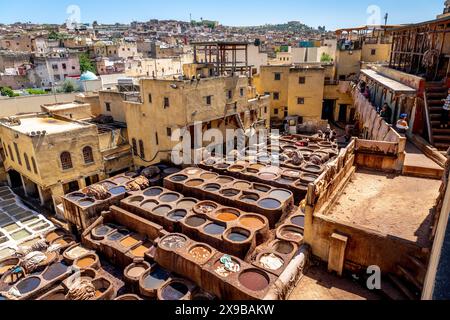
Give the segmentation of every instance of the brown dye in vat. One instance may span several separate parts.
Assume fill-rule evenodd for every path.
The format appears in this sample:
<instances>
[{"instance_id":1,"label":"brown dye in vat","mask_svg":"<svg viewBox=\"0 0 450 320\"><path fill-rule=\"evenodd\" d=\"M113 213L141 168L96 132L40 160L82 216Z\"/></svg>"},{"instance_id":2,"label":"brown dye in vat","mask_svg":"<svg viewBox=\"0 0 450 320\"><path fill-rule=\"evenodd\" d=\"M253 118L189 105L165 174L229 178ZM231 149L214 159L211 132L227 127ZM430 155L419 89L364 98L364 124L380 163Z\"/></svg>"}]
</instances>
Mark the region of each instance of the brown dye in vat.
<instances>
[{"instance_id":1,"label":"brown dye in vat","mask_svg":"<svg viewBox=\"0 0 450 320\"><path fill-rule=\"evenodd\" d=\"M64 233L60 231L55 231L50 233L46 236L46 240L49 242L51 242L61 236L65 234Z\"/></svg>"},{"instance_id":2,"label":"brown dye in vat","mask_svg":"<svg viewBox=\"0 0 450 320\"><path fill-rule=\"evenodd\" d=\"M260 219L253 217L243 217L240 221L241 224L246 227L253 229L259 229L263 227L264 227L264 222Z\"/></svg>"},{"instance_id":3,"label":"brown dye in vat","mask_svg":"<svg viewBox=\"0 0 450 320\"><path fill-rule=\"evenodd\" d=\"M245 287L250 290L255 291L261 291L267 288L269 284L269 280L268 279L265 275L260 272L251 270L252 271L247 271L242 273L239 278L240 283Z\"/></svg>"},{"instance_id":4,"label":"brown dye in vat","mask_svg":"<svg viewBox=\"0 0 450 320\"><path fill-rule=\"evenodd\" d=\"M187 182L186 181L186 185L190 187L196 187L201 185L205 182L203 180L197 179L193 179L195 180L191 180Z\"/></svg>"},{"instance_id":5,"label":"brown dye in vat","mask_svg":"<svg viewBox=\"0 0 450 320\"><path fill-rule=\"evenodd\" d=\"M284 241L280 241L276 243L275 247L275 251L279 253L287 255L287 254L291 254L294 249L294 247L291 243Z\"/></svg>"},{"instance_id":6,"label":"brown dye in vat","mask_svg":"<svg viewBox=\"0 0 450 320\"><path fill-rule=\"evenodd\" d=\"M220 177L215 181L220 184L225 184L229 183L233 181L233 179L226 177Z\"/></svg>"},{"instance_id":7,"label":"brown dye in vat","mask_svg":"<svg viewBox=\"0 0 450 320\"><path fill-rule=\"evenodd\" d=\"M141 208L145 209L150 210L154 209L158 204L157 202L153 201L146 201L148 202L144 202L141 206Z\"/></svg>"},{"instance_id":8,"label":"brown dye in vat","mask_svg":"<svg viewBox=\"0 0 450 320\"><path fill-rule=\"evenodd\" d=\"M182 200L177 204L177 208L182 209L189 210L193 208L196 204L196 201L192 200Z\"/></svg>"},{"instance_id":9,"label":"brown dye in vat","mask_svg":"<svg viewBox=\"0 0 450 320\"><path fill-rule=\"evenodd\" d=\"M238 182L234 184L234 187L239 189L243 189L243 190L251 188L251 184L246 182Z\"/></svg>"},{"instance_id":10,"label":"brown dye in vat","mask_svg":"<svg viewBox=\"0 0 450 320\"><path fill-rule=\"evenodd\" d=\"M200 176L201 178L206 180L210 180L214 179L218 177L218 175L213 173L207 173L203 174Z\"/></svg>"},{"instance_id":11,"label":"brown dye in vat","mask_svg":"<svg viewBox=\"0 0 450 320\"><path fill-rule=\"evenodd\" d=\"M145 268L140 266L135 266L137 267L134 267L129 270L128 271L128 276L134 278L139 278L146 270Z\"/></svg>"},{"instance_id":12,"label":"brown dye in vat","mask_svg":"<svg viewBox=\"0 0 450 320\"><path fill-rule=\"evenodd\" d=\"M129 248L139 243L139 240L132 236L130 236L120 241L120 244L126 248Z\"/></svg>"},{"instance_id":13,"label":"brown dye in vat","mask_svg":"<svg viewBox=\"0 0 450 320\"><path fill-rule=\"evenodd\" d=\"M199 246L192 249L189 253L198 263L202 264L207 262L211 255L211 252L207 249L203 247Z\"/></svg>"},{"instance_id":14,"label":"brown dye in vat","mask_svg":"<svg viewBox=\"0 0 450 320\"><path fill-rule=\"evenodd\" d=\"M229 222L234 221L239 217L235 214L230 212L224 212L217 215L217 219L218 219L224 222Z\"/></svg>"},{"instance_id":15,"label":"brown dye in vat","mask_svg":"<svg viewBox=\"0 0 450 320\"><path fill-rule=\"evenodd\" d=\"M86 257L81 259L75 264L80 268L86 268L90 267L95 263L95 259L92 257Z\"/></svg>"}]
</instances>

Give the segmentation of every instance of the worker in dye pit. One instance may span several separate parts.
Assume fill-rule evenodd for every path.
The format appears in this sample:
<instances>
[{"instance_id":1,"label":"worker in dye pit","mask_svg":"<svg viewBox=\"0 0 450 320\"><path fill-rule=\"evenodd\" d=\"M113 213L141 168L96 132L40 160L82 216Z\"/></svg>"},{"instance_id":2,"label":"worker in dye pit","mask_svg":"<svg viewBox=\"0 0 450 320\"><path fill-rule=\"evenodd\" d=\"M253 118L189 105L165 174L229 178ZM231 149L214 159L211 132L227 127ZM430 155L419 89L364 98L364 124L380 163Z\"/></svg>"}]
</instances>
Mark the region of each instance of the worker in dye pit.
<instances>
[{"instance_id":1,"label":"worker in dye pit","mask_svg":"<svg viewBox=\"0 0 450 320\"><path fill-rule=\"evenodd\" d=\"M407 133L405 132L409 129L409 125L407 119L408 115L406 114L402 114L401 113L400 118L397 122L396 127L398 131L398 132L403 133Z\"/></svg>"},{"instance_id":2,"label":"worker in dye pit","mask_svg":"<svg viewBox=\"0 0 450 320\"><path fill-rule=\"evenodd\" d=\"M380 116L389 124L391 123L392 114L392 110L388 105L387 103L384 103L380 112Z\"/></svg>"},{"instance_id":3,"label":"worker in dye pit","mask_svg":"<svg viewBox=\"0 0 450 320\"><path fill-rule=\"evenodd\" d=\"M447 98L442 100L443 102L444 100L444 104L441 111L441 123L440 127L443 129L444 128L448 128L449 119L450 101L450 89L448 89L448 94Z\"/></svg>"}]
</instances>

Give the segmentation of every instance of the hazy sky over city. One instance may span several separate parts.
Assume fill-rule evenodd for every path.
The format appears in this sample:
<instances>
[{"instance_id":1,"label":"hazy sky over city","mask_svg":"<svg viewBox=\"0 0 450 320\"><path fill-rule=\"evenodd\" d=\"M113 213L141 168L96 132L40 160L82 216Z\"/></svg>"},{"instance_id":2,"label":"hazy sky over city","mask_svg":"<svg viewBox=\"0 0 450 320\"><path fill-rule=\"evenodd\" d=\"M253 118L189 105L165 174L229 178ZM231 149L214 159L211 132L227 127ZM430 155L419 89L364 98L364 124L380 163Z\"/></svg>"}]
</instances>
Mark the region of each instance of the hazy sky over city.
<instances>
[{"instance_id":1,"label":"hazy sky over city","mask_svg":"<svg viewBox=\"0 0 450 320\"><path fill-rule=\"evenodd\" d=\"M327 29L332 30L337 28L369 24L367 22L381 20L387 11L390 17L388 23L395 24L419 22L434 19L436 15L442 12L444 0L344 0L340 1L332 0L199 0L172 0L168 1L156 0L57 0L15 0L3 5L0 11L0 23L25 22L29 21L37 23L63 23L71 15L78 14L72 10L72 14L66 12L70 5L75 5L79 7L82 22L90 23L95 20L101 23L112 23L119 22L128 23L132 21L147 21L151 19L172 19L188 21L191 13L193 19L200 20L200 18L219 21L225 25L259 25L267 23L281 23L293 20L297 20L313 27L325 25Z\"/></svg>"}]
</instances>

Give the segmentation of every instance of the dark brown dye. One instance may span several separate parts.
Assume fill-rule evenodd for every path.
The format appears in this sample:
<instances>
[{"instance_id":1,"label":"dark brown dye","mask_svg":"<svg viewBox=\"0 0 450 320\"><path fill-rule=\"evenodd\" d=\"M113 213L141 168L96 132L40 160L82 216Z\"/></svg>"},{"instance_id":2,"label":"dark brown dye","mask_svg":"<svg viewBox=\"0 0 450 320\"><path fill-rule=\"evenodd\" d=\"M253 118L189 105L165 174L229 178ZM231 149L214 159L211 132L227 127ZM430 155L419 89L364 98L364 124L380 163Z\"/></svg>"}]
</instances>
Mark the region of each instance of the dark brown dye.
<instances>
[{"instance_id":1,"label":"dark brown dye","mask_svg":"<svg viewBox=\"0 0 450 320\"><path fill-rule=\"evenodd\" d=\"M269 193L269 195L279 200L284 201L290 198L292 195L289 191L285 190L278 189L273 191Z\"/></svg>"},{"instance_id":2,"label":"dark brown dye","mask_svg":"<svg viewBox=\"0 0 450 320\"><path fill-rule=\"evenodd\" d=\"M96 201L92 199L83 199L79 201L78 202L78 203L80 206L87 207L91 205Z\"/></svg>"},{"instance_id":3,"label":"dark brown dye","mask_svg":"<svg viewBox=\"0 0 450 320\"><path fill-rule=\"evenodd\" d=\"M169 277L169 272L159 267L156 268L156 269L151 272L150 273L150 274L143 279L143 284L144 288L149 289L156 289L160 287L166 282Z\"/></svg>"},{"instance_id":4,"label":"dark brown dye","mask_svg":"<svg viewBox=\"0 0 450 320\"><path fill-rule=\"evenodd\" d=\"M277 209L281 207L281 202L275 199L267 198L268 199L264 199L258 202L258 205L265 209Z\"/></svg>"},{"instance_id":5,"label":"dark brown dye","mask_svg":"<svg viewBox=\"0 0 450 320\"><path fill-rule=\"evenodd\" d=\"M203 188L203 189L208 192L215 192L220 190L221 189L220 185L216 184L209 184L207 185Z\"/></svg>"},{"instance_id":6,"label":"dark brown dye","mask_svg":"<svg viewBox=\"0 0 450 320\"><path fill-rule=\"evenodd\" d=\"M130 203L139 203L143 201L144 199L143 197L139 196L138 197L134 197L129 200Z\"/></svg>"},{"instance_id":7,"label":"dark brown dye","mask_svg":"<svg viewBox=\"0 0 450 320\"><path fill-rule=\"evenodd\" d=\"M17 290L23 295L31 292L38 288L41 282L40 278L34 277L30 277L23 280L16 285Z\"/></svg>"},{"instance_id":8,"label":"dark brown dye","mask_svg":"<svg viewBox=\"0 0 450 320\"><path fill-rule=\"evenodd\" d=\"M218 177L216 181L217 183L222 184L226 184L232 182L233 180L232 178L221 176L222 177Z\"/></svg>"},{"instance_id":9,"label":"dark brown dye","mask_svg":"<svg viewBox=\"0 0 450 320\"><path fill-rule=\"evenodd\" d=\"M168 218L175 221L179 221L183 219L187 214L188 213L184 210L176 210L172 212L168 215Z\"/></svg>"},{"instance_id":10,"label":"dark brown dye","mask_svg":"<svg viewBox=\"0 0 450 320\"><path fill-rule=\"evenodd\" d=\"M293 224L302 228L304 228L305 222L305 217L303 216L296 216L291 219L292 224Z\"/></svg>"},{"instance_id":11,"label":"dark brown dye","mask_svg":"<svg viewBox=\"0 0 450 320\"><path fill-rule=\"evenodd\" d=\"M189 226L194 227L199 227L206 223L207 220L206 219L201 217L194 216L192 217L191 217L186 220L186 224Z\"/></svg>"},{"instance_id":12,"label":"dark brown dye","mask_svg":"<svg viewBox=\"0 0 450 320\"><path fill-rule=\"evenodd\" d=\"M229 164L221 163L223 164L218 164L216 167L216 168L221 169L223 170L228 168L230 166Z\"/></svg>"},{"instance_id":13,"label":"dark brown dye","mask_svg":"<svg viewBox=\"0 0 450 320\"><path fill-rule=\"evenodd\" d=\"M141 206L141 208L149 210L153 210L158 204L158 202L151 200L144 202Z\"/></svg>"},{"instance_id":14,"label":"dark brown dye","mask_svg":"<svg viewBox=\"0 0 450 320\"><path fill-rule=\"evenodd\" d=\"M127 192L125 191L127 191L125 187L121 186L120 187L116 187L109 190L109 192L113 195L119 195L125 193Z\"/></svg>"},{"instance_id":15,"label":"dark brown dye","mask_svg":"<svg viewBox=\"0 0 450 320\"><path fill-rule=\"evenodd\" d=\"M197 187L203 184L204 182L204 180L200 179L194 179L192 180L188 180L190 181L186 182L186 186L193 187Z\"/></svg>"},{"instance_id":16,"label":"dark brown dye","mask_svg":"<svg viewBox=\"0 0 450 320\"><path fill-rule=\"evenodd\" d=\"M188 179L188 177L183 175L177 175L170 178L170 180L174 182L180 182L184 181Z\"/></svg>"},{"instance_id":17,"label":"dark brown dye","mask_svg":"<svg viewBox=\"0 0 450 320\"><path fill-rule=\"evenodd\" d=\"M223 232L227 229L223 226L218 224L212 223L214 224L210 224L206 226L205 225L204 231L206 234L215 235L223 234Z\"/></svg>"},{"instance_id":18,"label":"dark brown dye","mask_svg":"<svg viewBox=\"0 0 450 320\"><path fill-rule=\"evenodd\" d=\"M254 203L258 201L259 200L259 196L255 194L247 194L243 196L239 199L242 201L248 203Z\"/></svg>"},{"instance_id":19,"label":"dark brown dye","mask_svg":"<svg viewBox=\"0 0 450 320\"><path fill-rule=\"evenodd\" d=\"M145 196L152 197L158 196L163 193L163 190L159 188L151 188L149 189L148 189L143 193Z\"/></svg>"},{"instance_id":20,"label":"dark brown dye","mask_svg":"<svg viewBox=\"0 0 450 320\"><path fill-rule=\"evenodd\" d=\"M159 206L154 209L153 210L152 212L157 215L162 216L166 215L166 214L172 210L173 209L169 206L163 205L164 206Z\"/></svg>"},{"instance_id":21,"label":"dark brown dye","mask_svg":"<svg viewBox=\"0 0 450 320\"><path fill-rule=\"evenodd\" d=\"M254 187L253 188L258 191L263 192L268 192L270 189L271 188L263 185L258 184L254 184Z\"/></svg>"},{"instance_id":22,"label":"dark brown dye","mask_svg":"<svg viewBox=\"0 0 450 320\"><path fill-rule=\"evenodd\" d=\"M53 264L50 266L48 268L43 274L43 278L48 281L52 280L64 274L68 270L68 266L60 262Z\"/></svg>"},{"instance_id":23,"label":"dark brown dye","mask_svg":"<svg viewBox=\"0 0 450 320\"><path fill-rule=\"evenodd\" d=\"M291 243L284 241L280 241L278 242L277 242L274 249L275 249L275 251L281 254L291 254L294 249L294 247Z\"/></svg>"},{"instance_id":24,"label":"dark brown dye","mask_svg":"<svg viewBox=\"0 0 450 320\"><path fill-rule=\"evenodd\" d=\"M240 192L239 190L233 189L226 189L222 191L221 194L226 197L233 197L239 194Z\"/></svg>"},{"instance_id":25,"label":"dark brown dye","mask_svg":"<svg viewBox=\"0 0 450 320\"><path fill-rule=\"evenodd\" d=\"M238 232L233 232L228 235L228 239L234 242L243 242L247 240L248 238L248 236L242 233Z\"/></svg>"},{"instance_id":26,"label":"dark brown dye","mask_svg":"<svg viewBox=\"0 0 450 320\"><path fill-rule=\"evenodd\" d=\"M167 203L174 202L180 199L180 196L174 193L166 193L168 194L164 194L158 199L162 202Z\"/></svg>"},{"instance_id":27,"label":"dark brown dye","mask_svg":"<svg viewBox=\"0 0 450 320\"><path fill-rule=\"evenodd\" d=\"M255 271L251 270L250 271L246 271L242 273L239 277L239 280L242 285L248 289L252 291L261 291L265 289L269 286L269 280L267 276L260 272L255 270Z\"/></svg>"},{"instance_id":28,"label":"dark brown dye","mask_svg":"<svg viewBox=\"0 0 450 320\"><path fill-rule=\"evenodd\" d=\"M162 294L162 298L165 300L179 300L183 298L189 292L188 288L185 284L178 282L171 282L163 289Z\"/></svg>"}]
</instances>

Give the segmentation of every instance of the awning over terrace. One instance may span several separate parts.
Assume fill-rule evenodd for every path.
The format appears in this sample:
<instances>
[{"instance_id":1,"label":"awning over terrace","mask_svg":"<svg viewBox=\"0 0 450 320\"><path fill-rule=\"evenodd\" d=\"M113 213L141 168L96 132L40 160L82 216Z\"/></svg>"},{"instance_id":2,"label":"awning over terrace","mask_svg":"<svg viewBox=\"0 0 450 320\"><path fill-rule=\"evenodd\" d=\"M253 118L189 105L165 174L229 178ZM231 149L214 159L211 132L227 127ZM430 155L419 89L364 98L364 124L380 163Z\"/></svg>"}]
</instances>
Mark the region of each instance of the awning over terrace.
<instances>
[{"instance_id":1,"label":"awning over terrace","mask_svg":"<svg viewBox=\"0 0 450 320\"><path fill-rule=\"evenodd\" d=\"M374 81L380 84L384 87L394 92L394 94L407 94L415 95L417 91L413 88L406 85L398 81L394 80L382 75L379 73L373 70L369 69L362 69L361 73Z\"/></svg>"}]
</instances>

